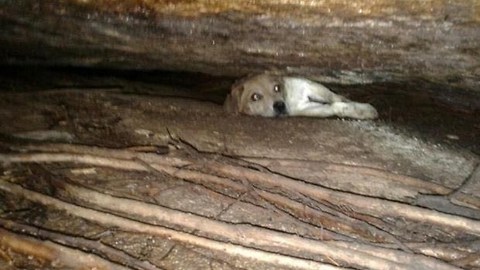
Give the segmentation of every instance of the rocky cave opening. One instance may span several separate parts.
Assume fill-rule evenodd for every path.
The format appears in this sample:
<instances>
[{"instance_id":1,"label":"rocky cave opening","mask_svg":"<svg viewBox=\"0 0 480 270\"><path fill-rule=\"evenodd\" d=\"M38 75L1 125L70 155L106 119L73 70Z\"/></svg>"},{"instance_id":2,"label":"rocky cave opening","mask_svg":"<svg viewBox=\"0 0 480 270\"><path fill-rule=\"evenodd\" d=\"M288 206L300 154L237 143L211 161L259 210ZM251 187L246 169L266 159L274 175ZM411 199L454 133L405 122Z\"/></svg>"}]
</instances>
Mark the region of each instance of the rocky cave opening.
<instances>
[{"instance_id":1,"label":"rocky cave opening","mask_svg":"<svg viewBox=\"0 0 480 270\"><path fill-rule=\"evenodd\" d=\"M0 269L480 269L480 54L480 6L477 1L392 1L340 0L316 1L279 0L257 1L69 0L14 0L0 3ZM349 119L292 117L266 118L226 114L221 107L232 84L242 76L270 70L310 78L351 99L372 104L379 111L379 119L363 121Z\"/></svg>"}]
</instances>

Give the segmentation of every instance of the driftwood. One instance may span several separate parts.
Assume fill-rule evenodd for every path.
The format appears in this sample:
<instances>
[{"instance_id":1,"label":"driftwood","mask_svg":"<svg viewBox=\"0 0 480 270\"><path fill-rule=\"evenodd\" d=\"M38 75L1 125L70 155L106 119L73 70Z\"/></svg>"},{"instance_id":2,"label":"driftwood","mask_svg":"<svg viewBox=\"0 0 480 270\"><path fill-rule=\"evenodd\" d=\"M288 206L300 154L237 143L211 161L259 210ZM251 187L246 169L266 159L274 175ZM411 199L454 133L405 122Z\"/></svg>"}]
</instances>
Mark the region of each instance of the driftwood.
<instances>
[{"instance_id":1,"label":"driftwood","mask_svg":"<svg viewBox=\"0 0 480 270\"><path fill-rule=\"evenodd\" d=\"M235 159L196 152L189 156L177 150L167 155L160 155L125 150L61 144L9 145L12 150L24 152L0 154L0 162L7 166L17 163L51 163L72 164L105 167L126 171L136 171L153 174L164 174L218 190L229 188L240 194L248 194L269 204L274 210L294 216L306 225L318 228L322 233L309 236L294 235L251 224L238 224L221 221L219 214L215 217L208 217L130 199L110 195L84 187L56 175L49 183L55 190L55 197L15 184L15 178L6 174L0 182L0 189L7 194L26 199L108 227L115 227L127 231L165 237L181 243L205 248L233 256L238 256L281 266L305 269L331 269L335 266L376 269L454 269L458 266L477 264L473 258L479 254L479 249L473 243L469 248L464 244L437 247L433 245L410 243L391 233L386 220L395 219L426 224L444 232L460 232L477 239L480 234L480 221L446 214L405 204L331 190L264 170L254 169L262 161L251 164ZM419 179L407 178L377 170L358 168L358 173L374 173L396 178L444 193L450 192L445 188L421 183ZM113 259L104 254L107 258L125 266L133 258ZM241 196L234 197L232 202L224 210L245 199ZM59 243L61 237L44 234L46 238ZM7 220L3 220L0 225L7 229L12 229ZM444 254L449 249L458 256L454 258ZM76 242L80 246L88 247L88 243ZM149 269L138 263L138 269ZM449 260L449 265L441 260Z\"/></svg>"}]
</instances>

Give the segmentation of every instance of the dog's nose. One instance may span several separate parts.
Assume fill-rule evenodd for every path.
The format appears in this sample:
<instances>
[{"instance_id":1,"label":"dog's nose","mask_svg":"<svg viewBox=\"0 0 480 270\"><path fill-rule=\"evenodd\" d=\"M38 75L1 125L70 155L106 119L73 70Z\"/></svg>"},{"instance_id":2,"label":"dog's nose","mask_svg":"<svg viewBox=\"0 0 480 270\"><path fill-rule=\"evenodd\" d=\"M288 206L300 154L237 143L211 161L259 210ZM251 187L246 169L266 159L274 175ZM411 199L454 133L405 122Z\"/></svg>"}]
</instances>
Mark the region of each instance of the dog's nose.
<instances>
[{"instance_id":1,"label":"dog's nose","mask_svg":"<svg viewBox=\"0 0 480 270\"><path fill-rule=\"evenodd\" d=\"M273 107L276 114L286 114L286 106L284 102L282 101L278 101L273 104Z\"/></svg>"}]
</instances>

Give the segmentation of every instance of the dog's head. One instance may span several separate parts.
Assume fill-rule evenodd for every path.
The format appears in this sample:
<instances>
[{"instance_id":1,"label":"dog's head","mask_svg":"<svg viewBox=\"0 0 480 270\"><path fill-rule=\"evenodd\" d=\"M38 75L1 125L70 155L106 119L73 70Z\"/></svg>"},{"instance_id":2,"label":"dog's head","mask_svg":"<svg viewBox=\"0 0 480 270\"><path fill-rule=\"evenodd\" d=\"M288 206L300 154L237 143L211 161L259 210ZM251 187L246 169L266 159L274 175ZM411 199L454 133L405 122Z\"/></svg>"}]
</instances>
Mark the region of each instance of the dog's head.
<instances>
[{"instance_id":1,"label":"dog's head","mask_svg":"<svg viewBox=\"0 0 480 270\"><path fill-rule=\"evenodd\" d=\"M248 77L239 81L232 86L231 92L228 96L224 104L225 111L232 113L241 113L251 115L255 115L267 117L271 117L284 115L288 115L288 108L285 102L285 91L282 78L278 76L266 74L262 74L251 77Z\"/></svg>"}]
</instances>

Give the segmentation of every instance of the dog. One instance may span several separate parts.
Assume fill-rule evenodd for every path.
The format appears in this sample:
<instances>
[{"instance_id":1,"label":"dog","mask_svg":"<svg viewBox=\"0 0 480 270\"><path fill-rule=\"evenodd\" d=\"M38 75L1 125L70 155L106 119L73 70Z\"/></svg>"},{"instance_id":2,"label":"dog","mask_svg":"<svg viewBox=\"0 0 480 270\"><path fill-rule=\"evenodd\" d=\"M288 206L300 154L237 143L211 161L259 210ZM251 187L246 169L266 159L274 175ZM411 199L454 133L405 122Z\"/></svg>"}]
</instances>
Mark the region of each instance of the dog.
<instances>
[{"instance_id":1,"label":"dog","mask_svg":"<svg viewBox=\"0 0 480 270\"><path fill-rule=\"evenodd\" d=\"M242 79L234 84L224 103L224 109L229 113L268 117L289 116L328 117L335 116L365 120L378 118L378 114L375 108L369 104L354 102L340 95L334 93L321 84L304 78L298 77L281 76L270 74L261 74Z\"/></svg>"}]
</instances>

